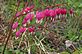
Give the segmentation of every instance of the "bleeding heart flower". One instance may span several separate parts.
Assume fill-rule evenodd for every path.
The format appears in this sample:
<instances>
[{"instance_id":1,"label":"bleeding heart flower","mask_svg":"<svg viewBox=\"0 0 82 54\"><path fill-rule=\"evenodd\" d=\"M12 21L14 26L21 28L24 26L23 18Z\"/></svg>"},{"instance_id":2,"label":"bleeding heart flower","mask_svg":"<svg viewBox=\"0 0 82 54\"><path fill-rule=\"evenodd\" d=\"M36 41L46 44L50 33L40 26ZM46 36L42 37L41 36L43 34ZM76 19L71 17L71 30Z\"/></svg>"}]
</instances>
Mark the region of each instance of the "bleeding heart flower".
<instances>
[{"instance_id":1,"label":"bleeding heart flower","mask_svg":"<svg viewBox=\"0 0 82 54\"><path fill-rule=\"evenodd\" d=\"M34 27L30 27L29 26L28 31L32 33L33 31L34 33L35 29Z\"/></svg>"},{"instance_id":2,"label":"bleeding heart flower","mask_svg":"<svg viewBox=\"0 0 82 54\"><path fill-rule=\"evenodd\" d=\"M64 15L62 14L66 15L67 11L66 9L61 9L61 14Z\"/></svg>"},{"instance_id":3,"label":"bleeding heart flower","mask_svg":"<svg viewBox=\"0 0 82 54\"><path fill-rule=\"evenodd\" d=\"M26 7L22 12L24 13L22 14L25 14L29 12L30 12L31 8L30 7Z\"/></svg>"},{"instance_id":4,"label":"bleeding heart flower","mask_svg":"<svg viewBox=\"0 0 82 54\"><path fill-rule=\"evenodd\" d=\"M42 12L38 12L37 10L36 15L36 23L42 23L43 18L45 18L45 15L43 11Z\"/></svg>"},{"instance_id":5,"label":"bleeding heart flower","mask_svg":"<svg viewBox=\"0 0 82 54\"><path fill-rule=\"evenodd\" d=\"M21 27L19 31L22 33L26 31L26 28L22 27Z\"/></svg>"},{"instance_id":6,"label":"bleeding heart flower","mask_svg":"<svg viewBox=\"0 0 82 54\"><path fill-rule=\"evenodd\" d=\"M49 17L50 15L50 11L51 10L48 9L44 10L44 13L46 17Z\"/></svg>"},{"instance_id":7,"label":"bleeding heart flower","mask_svg":"<svg viewBox=\"0 0 82 54\"><path fill-rule=\"evenodd\" d=\"M24 18L22 23L23 25L26 24L28 19Z\"/></svg>"},{"instance_id":8,"label":"bleeding heart flower","mask_svg":"<svg viewBox=\"0 0 82 54\"><path fill-rule=\"evenodd\" d=\"M20 31L17 31L16 33L16 37L19 37L21 35Z\"/></svg>"},{"instance_id":9,"label":"bleeding heart flower","mask_svg":"<svg viewBox=\"0 0 82 54\"><path fill-rule=\"evenodd\" d=\"M17 12L16 15L16 17L19 17L21 14L21 12Z\"/></svg>"},{"instance_id":10,"label":"bleeding heart flower","mask_svg":"<svg viewBox=\"0 0 82 54\"><path fill-rule=\"evenodd\" d=\"M12 28L13 30L17 28L18 26L18 22L15 22L12 26Z\"/></svg>"},{"instance_id":11,"label":"bleeding heart flower","mask_svg":"<svg viewBox=\"0 0 82 54\"><path fill-rule=\"evenodd\" d=\"M32 5L31 4L30 9L32 9L36 6Z\"/></svg>"},{"instance_id":12,"label":"bleeding heart flower","mask_svg":"<svg viewBox=\"0 0 82 54\"><path fill-rule=\"evenodd\" d=\"M73 14L74 12L74 10L72 9L70 9L70 14Z\"/></svg>"},{"instance_id":13,"label":"bleeding heart flower","mask_svg":"<svg viewBox=\"0 0 82 54\"><path fill-rule=\"evenodd\" d=\"M61 8L57 8L54 10L58 16L59 15L61 14Z\"/></svg>"},{"instance_id":14,"label":"bleeding heart flower","mask_svg":"<svg viewBox=\"0 0 82 54\"><path fill-rule=\"evenodd\" d=\"M29 13L26 15L26 19L29 19L31 22L34 16L34 14Z\"/></svg>"},{"instance_id":15,"label":"bleeding heart flower","mask_svg":"<svg viewBox=\"0 0 82 54\"><path fill-rule=\"evenodd\" d=\"M45 17L44 12L38 12L37 10L36 15L36 19L39 20L43 19Z\"/></svg>"},{"instance_id":16,"label":"bleeding heart flower","mask_svg":"<svg viewBox=\"0 0 82 54\"><path fill-rule=\"evenodd\" d=\"M31 22L34 16L34 14L28 13L24 19L23 20L22 24L26 24L27 22L30 23L30 20Z\"/></svg>"},{"instance_id":17,"label":"bleeding heart flower","mask_svg":"<svg viewBox=\"0 0 82 54\"><path fill-rule=\"evenodd\" d=\"M50 11L50 15L51 17L55 17L56 16L56 12L55 11L51 9Z\"/></svg>"}]
</instances>

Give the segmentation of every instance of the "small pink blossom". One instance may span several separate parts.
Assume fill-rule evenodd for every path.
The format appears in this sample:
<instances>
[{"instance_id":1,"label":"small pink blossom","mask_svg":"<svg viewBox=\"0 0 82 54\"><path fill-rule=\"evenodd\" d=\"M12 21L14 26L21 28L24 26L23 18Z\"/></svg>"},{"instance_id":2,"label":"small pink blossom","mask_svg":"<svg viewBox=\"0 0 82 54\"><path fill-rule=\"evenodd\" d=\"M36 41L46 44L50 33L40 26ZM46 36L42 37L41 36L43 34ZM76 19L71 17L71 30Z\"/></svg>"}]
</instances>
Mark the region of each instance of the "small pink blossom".
<instances>
[{"instance_id":1,"label":"small pink blossom","mask_svg":"<svg viewBox=\"0 0 82 54\"><path fill-rule=\"evenodd\" d=\"M32 5L31 4L30 9L32 9L36 6Z\"/></svg>"},{"instance_id":2,"label":"small pink blossom","mask_svg":"<svg viewBox=\"0 0 82 54\"><path fill-rule=\"evenodd\" d=\"M36 18L38 21L44 18L45 17L44 12L38 12L37 10L36 14Z\"/></svg>"},{"instance_id":3,"label":"small pink blossom","mask_svg":"<svg viewBox=\"0 0 82 54\"><path fill-rule=\"evenodd\" d=\"M74 12L74 10L72 9L70 9L70 14L73 14Z\"/></svg>"},{"instance_id":4,"label":"small pink blossom","mask_svg":"<svg viewBox=\"0 0 82 54\"><path fill-rule=\"evenodd\" d=\"M26 31L26 28L22 27L21 27L19 31L21 32L19 33L22 33Z\"/></svg>"},{"instance_id":5,"label":"small pink blossom","mask_svg":"<svg viewBox=\"0 0 82 54\"><path fill-rule=\"evenodd\" d=\"M16 33L16 37L19 37L21 35L20 31L17 31Z\"/></svg>"},{"instance_id":6,"label":"small pink blossom","mask_svg":"<svg viewBox=\"0 0 82 54\"><path fill-rule=\"evenodd\" d=\"M61 14L61 8L57 8L54 10L58 16L59 15Z\"/></svg>"},{"instance_id":7,"label":"small pink blossom","mask_svg":"<svg viewBox=\"0 0 82 54\"><path fill-rule=\"evenodd\" d=\"M28 30L30 32L34 32L35 30L35 28L33 27L29 27Z\"/></svg>"},{"instance_id":8,"label":"small pink blossom","mask_svg":"<svg viewBox=\"0 0 82 54\"><path fill-rule=\"evenodd\" d=\"M30 20L31 22L34 16L34 14L28 13L25 18Z\"/></svg>"},{"instance_id":9,"label":"small pink blossom","mask_svg":"<svg viewBox=\"0 0 82 54\"><path fill-rule=\"evenodd\" d=\"M66 9L61 9L61 14L64 15L62 14L66 15L67 11Z\"/></svg>"},{"instance_id":10,"label":"small pink blossom","mask_svg":"<svg viewBox=\"0 0 82 54\"><path fill-rule=\"evenodd\" d=\"M26 12L31 10L31 8L30 7L26 7L25 10Z\"/></svg>"},{"instance_id":11,"label":"small pink blossom","mask_svg":"<svg viewBox=\"0 0 82 54\"><path fill-rule=\"evenodd\" d=\"M44 13L46 17L49 17L50 15L50 11L51 10L48 9L44 10Z\"/></svg>"},{"instance_id":12,"label":"small pink blossom","mask_svg":"<svg viewBox=\"0 0 82 54\"><path fill-rule=\"evenodd\" d=\"M32 9L30 7L26 7L22 12L23 12L23 14L27 13Z\"/></svg>"},{"instance_id":13,"label":"small pink blossom","mask_svg":"<svg viewBox=\"0 0 82 54\"><path fill-rule=\"evenodd\" d=\"M30 13L28 14L27 14L25 18L23 20L22 24L26 24L27 22L32 21L32 20L34 16L34 15Z\"/></svg>"},{"instance_id":14,"label":"small pink blossom","mask_svg":"<svg viewBox=\"0 0 82 54\"><path fill-rule=\"evenodd\" d=\"M51 17L55 17L56 15L55 11L51 9L50 11L50 15Z\"/></svg>"},{"instance_id":15,"label":"small pink blossom","mask_svg":"<svg viewBox=\"0 0 82 54\"><path fill-rule=\"evenodd\" d=\"M27 7L23 10L23 14L30 12L34 7L34 5L29 6L31 7Z\"/></svg>"},{"instance_id":16,"label":"small pink blossom","mask_svg":"<svg viewBox=\"0 0 82 54\"><path fill-rule=\"evenodd\" d=\"M27 19L25 18L24 17L22 24L26 24L27 23Z\"/></svg>"},{"instance_id":17,"label":"small pink blossom","mask_svg":"<svg viewBox=\"0 0 82 54\"><path fill-rule=\"evenodd\" d=\"M16 29L18 26L18 22L16 22L12 25L12 29Z\"/></svg>"},{"instance_id":18,"label":"small pink blossom","mask_svg":"<svg viewBox=\"0 0 82 54\"><path fill-rule=\"evenodd\" d=\"M26 24L27 22L32 21L32 20L34 16L34 14L28 13L24 19L23 20L22 24Z\"/></svg>"},{"instance_id":19,"label":"small pink blossom","mask_svg":"<svg viewBox=\"0 0 82 54\"><path fill-rule=\"evenodd\" d=\"M17 12L16 15L16 17L19 17L21 14L21 12Z\"/></svg>"}]
</instances>

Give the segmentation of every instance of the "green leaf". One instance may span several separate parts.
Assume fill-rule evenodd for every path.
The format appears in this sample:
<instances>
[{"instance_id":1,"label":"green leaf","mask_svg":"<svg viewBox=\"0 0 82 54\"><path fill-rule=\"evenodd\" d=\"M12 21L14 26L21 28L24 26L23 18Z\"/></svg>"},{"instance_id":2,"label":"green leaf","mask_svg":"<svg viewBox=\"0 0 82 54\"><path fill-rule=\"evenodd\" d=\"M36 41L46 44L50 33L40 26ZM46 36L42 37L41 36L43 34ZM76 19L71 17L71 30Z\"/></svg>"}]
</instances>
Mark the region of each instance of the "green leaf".
<instances>
[{"instance_id":1,"label":"green leaf","mask_svg":"<svg viewBox=\"0 0 82 54\"><path fill-rule=\"evenodd\" d=\"M5 50L5 53L3 54L12 54L12 51Z\"/></svg>"},{"instance_id":2,"label":"green leaf","mask_svg":"<svg viewBox=\"0 0 82 54\"><path fill-rule=\"evenodd\" d=\"M77 49L80 49L78 50L81 54L82 52L82 47Z\"/></svg>"},{"instance_id":3,"label":"green leaf","mask_svg":"<svg viewBox=\"0 0 82 54\"><path fill-rule=\"evenodd\" d=\"M3 46L0 46L0 52L2 52Z\"/></svg>"},{"instance_id":4,"label":"green leaf","mask_svg":"<svg viewBox=\"0 0 82 54\"><path fill-rule=\"evenodd\" d=\"M45 22L45 20L43 20L41 24L43 26Z\"/></svg>"},{"instance_id":5,"label":"green leaf","mask_svg":"<svg viewBox=\"0 0 82 54\"><path fill-rule=\"evenodd\" d=\"M82 3L80 3L79 7L82 8Z\"/></svg>"},{"instance_id":6,"label":"green leaf","mask_svg":"<svg viewBox=\"0 0 82 54\"><path fill-rule=\"evenodd\" d=\"M22 52L20 52L20 54L25 54Z\"/></svg>"},{"instance_id":7,"label":"green leaf","mask_svg":"<svg viewBox=\"0 0 82 54\"><path fill-rule=\"evenodd\" d=\"M20 3L20 5L18 9L20 12L23 7L24 6L23 3Z\"/></svg>"},{"instance_id":8,"label":"green leaf","mask_svg":"<svg viewBox=\"0 0 82 54\"><path fill-rule=\"evenodd\" d=\"M39 8L41 6L39 2L39 0L33 0L34 4L35 4L35 8Z\"/></svg>"},{"instance_id":9,"label":"green leaf","mask_svg":"<svg viewBox=\"0 0 82 54\"><path fill-rule=\"evenodd\" d=\"M61 52L61 54L70 54L67 52Z\"/></svg>"},{"instance_id":10,"label":"green leaf","mask_svg":"<svg viewBox=\"0 0 82 54\"><path fill-rule=\"evenodd\" d=\"M20 54L20 50L16 50L16 52L15 50L16 54Z\"/></svg>"},{"instance_id":11,"label":"green leaf","mask_svg":"<svg viewBox=\"0 0 82 54\"><path fill-rule=\"evenodd\" d=\"M73 35L70 40L74 41L75 40L79 37L75 35Z\"/></svg>"},{"instance_id":12,"label":"green leaf","mask_svg":"<svg viewBox=\"0 0 82 54\"><path fill-rule=\"evenodd\" d=\"M36 32L36 36L40 36L41 33L40 32Z\"/></svg>"},{"instance_id":13,"label":"green leaf","mask_svg":"<svg viewBox=\"0 0 82 54\"><path fill-rule=\"evenodd\" d=\"M36 23L36 19L34 17L33 20L29 23L32 25Z\"/></svg>"},{"instance_id":14,"label":"green leaf","mask_svg":"<svg viewBox=\"0 0 82 54\"><path fill-rule=\"evenodd\" d=\"M67 1L69 2L67 3L72 4L72 1L70 0Z\"/></svg>"},{"instance_id":15,"label":"green leaf","mask_svg":"<svg viewBox=\"0 0 82 54\"><path fill-rule=\"evenodd\" d=\"M77 49L74 53L73 51L73 54L79 54L79 51Z\"/></svg>"}]
</instances>

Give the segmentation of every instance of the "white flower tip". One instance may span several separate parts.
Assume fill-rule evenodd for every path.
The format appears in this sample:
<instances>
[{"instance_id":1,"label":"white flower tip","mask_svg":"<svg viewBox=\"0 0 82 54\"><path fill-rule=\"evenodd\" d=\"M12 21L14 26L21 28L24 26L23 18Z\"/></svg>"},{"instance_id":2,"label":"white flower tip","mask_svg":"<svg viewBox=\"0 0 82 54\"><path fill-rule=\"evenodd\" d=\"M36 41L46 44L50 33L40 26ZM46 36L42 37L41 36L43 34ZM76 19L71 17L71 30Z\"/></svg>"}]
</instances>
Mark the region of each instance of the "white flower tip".
<instances>
[{"instance_id":1,"label":"white flower tip","mask_svg":"<svg viewBox=\"0 0 82 54\"><path fill-rule=\"evenodd\" d=\"M26 24L23 24L23 26L26 26Z\"/></svg>"},{"instance_id":2,"label":"white flower tip","mask_svg":"<svg viewBox=\"0 0 82 54\"><path fill-rule=\"evenodd\" d=\"M15 37L16 41L19 37Z\"/></svg>"},{"instance_id":3,"label":"white flower tip","mask_svg":"<svg viewBox=\"0 0 82 54\"><path fill-rule=\"evenodd\" d=\"M16 29L14 29L13 32L16 32Z\"/></svg>"},{"instance_id":4,"label":"white flower tip","mask_svg":"<svg viewBox=\"0 0 82 54\"><path fill-rule=\"evenodd\" d=\"M27 24L30 24L30 20L26 21L29 23Z\"/></svg>"},{"instance_id":5,"label":"white flower tip","mask_svg":"<svg viewBox=\"0 0 82 54\"><path fill-rule=\"evenodd\" d=\"M23 14L26 14L26 12L23 12Z\"/></svg>"}]
</instances>

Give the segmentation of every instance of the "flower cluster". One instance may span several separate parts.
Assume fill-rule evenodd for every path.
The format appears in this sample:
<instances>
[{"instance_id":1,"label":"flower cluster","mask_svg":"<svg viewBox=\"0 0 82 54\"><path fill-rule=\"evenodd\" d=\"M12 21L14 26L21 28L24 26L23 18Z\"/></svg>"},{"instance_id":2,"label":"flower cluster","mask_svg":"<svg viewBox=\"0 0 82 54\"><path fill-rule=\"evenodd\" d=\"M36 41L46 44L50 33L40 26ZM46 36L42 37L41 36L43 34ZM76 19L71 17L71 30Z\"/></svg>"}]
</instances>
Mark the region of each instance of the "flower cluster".
<instances>
[{"instance_id":1,"label":"flower cluster","mask_svg":"<svg viewBox=\"0 0 82 54\"><path fill-rule=\"evenodd\" d=\"M31 12L31 10L35 7L33 5L29 7L24 8L26 9L21 9L23 10L16 13L16 17L18 17L24 14L26 14L30 12Z\"/></svg>"},{"instance_id":2,"label":"flower cluster","mask_svg":"<svg viewBox=\"0 0 82 54\"><path fill-rule=\"evenodd\" d=\"M41 23L43 19L48 18L46 17L56 18L56 16L64 15L64 17L67 13L67 9L63 8L59 8L51 9L46 9L42 11L36 11L36 14L30 12L31 10L32 8L33 10L33 6L29 7L28 7L23 10L21 11L23 12L18 12L16 15L16 17L18 17L22 14L26 14L26 15L22 22L23 27L21 27L16 33L17 38L18 37L24 32L27 30L32 33L33 32L35 31L35 28L33 27L26 28L26 24L31 22L33 19L34 18L36 18L36 23ZM12 27L13 30L17 28L18 26L18 22L15 22ZM70 9L69 13L72 14L74 13L73 9Z\"/></svg>"},{"instance_id":3,"label":"flower cluster","mask_svg":"<svg viewBox=\"0 0 82 54\"><path fill-rule=\"evenodd\" d=\"M30 23L30 20L31 22L34 16L34 14L28 13L25 18L24 18L22 23L23 25L27 23L27 22Z\"/></svg>"}]
</instances>

